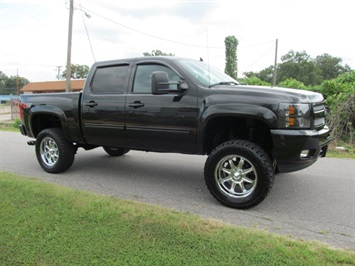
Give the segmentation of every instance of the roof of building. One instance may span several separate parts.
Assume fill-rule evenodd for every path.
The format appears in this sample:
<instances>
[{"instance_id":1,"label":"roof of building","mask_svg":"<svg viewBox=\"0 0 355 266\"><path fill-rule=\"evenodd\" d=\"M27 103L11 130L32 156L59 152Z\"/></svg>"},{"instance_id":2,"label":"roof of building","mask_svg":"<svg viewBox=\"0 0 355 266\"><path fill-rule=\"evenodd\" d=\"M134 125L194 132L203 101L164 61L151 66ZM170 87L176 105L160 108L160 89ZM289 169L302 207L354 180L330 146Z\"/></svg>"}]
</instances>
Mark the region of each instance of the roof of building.
<instances>
[{"instance_id":1,"label":"roof of building","mask_svg":"<svg viewBox=\"0 0 355 266\"><path fill-rule=\"evenodd\" d=\"M51 92L51 91L55 92L64 91L66 90L66 82L65 80L63 81L56 81L36 82L32 82L24 86L21 90L23 92L32 92L36 93L43 92ZM82 90L85 82L84 78L79 80L71 80L71 87L72 91L78 91Z\"/></svg>"}]
</instances>

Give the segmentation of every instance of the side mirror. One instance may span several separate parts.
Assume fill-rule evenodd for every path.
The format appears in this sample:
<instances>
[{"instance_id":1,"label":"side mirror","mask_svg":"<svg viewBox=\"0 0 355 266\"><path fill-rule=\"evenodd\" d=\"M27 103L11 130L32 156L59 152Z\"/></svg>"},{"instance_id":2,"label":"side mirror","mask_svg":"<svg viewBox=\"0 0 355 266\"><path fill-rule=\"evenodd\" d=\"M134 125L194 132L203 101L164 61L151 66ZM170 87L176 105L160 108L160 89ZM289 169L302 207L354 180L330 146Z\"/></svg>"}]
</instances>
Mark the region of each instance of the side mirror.
<instances>
[{"instance_id":1,"label":"side mirror","mask_svg":"<svg viewBox=\"0 0 355 266\"><path fill-rule=\"evenodd\" d=\"M169 92L169 87L170 83L169 82L169 78L167 73L162 71L157 71L152 73L151 87L152 93L153 95L160 94L168 94Z\"/></svg>"},{"instance_id":2,"label":"side mirror","mask_svg":"<svg viewBox=\"0 0 355 266\"><path fill-rule=\"evenodd\" d=\"M152 94L155 95L159 95L168 94L169 92L178 93L185 93L188 89L188 85L186 82L178 81L169 81L169 77L167 73L162 71L157 71L152 73L151 86ZM171 89L170 85L177 85L177 89Z\"/></svg>"}]
</instances>

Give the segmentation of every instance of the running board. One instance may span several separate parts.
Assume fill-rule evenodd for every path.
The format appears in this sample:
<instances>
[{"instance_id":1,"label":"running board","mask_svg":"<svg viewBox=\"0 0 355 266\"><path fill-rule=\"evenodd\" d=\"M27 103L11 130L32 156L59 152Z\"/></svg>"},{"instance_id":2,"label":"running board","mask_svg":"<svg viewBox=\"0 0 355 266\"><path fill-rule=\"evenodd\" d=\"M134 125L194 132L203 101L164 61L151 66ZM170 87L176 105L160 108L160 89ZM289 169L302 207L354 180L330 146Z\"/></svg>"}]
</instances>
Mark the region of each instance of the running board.
<instances>
[{"instance_id":1,"label":"running board","mask_svg":"<svg viewBox=\"0 0 355 266\"><path fill-rule=\"evenodd\" d=\"M30 146L35 146L36 142L37 141L29 141L26 143Z\"/></svg>"}]
</instances>

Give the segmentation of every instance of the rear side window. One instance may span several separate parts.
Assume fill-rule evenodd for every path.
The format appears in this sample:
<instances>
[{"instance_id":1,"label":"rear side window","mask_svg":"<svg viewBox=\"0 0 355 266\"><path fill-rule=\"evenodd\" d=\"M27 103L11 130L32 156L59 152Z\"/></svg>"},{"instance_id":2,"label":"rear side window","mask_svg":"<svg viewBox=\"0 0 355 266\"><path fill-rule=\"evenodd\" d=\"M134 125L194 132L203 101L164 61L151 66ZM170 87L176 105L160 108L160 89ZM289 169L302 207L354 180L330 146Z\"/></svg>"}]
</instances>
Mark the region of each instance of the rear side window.
<instances>
[{"instance_id":1,"label":"rear side window","mask_svg":"<svg viewBox=\"0 0 355 266\"><path fill-rule=\"evenodd\" d=\"M126 83L128 76L128 71L129 65L121 65L119 66L114 66L99 68L97 68L91 85L91 89L92 93L97 94L121 94L126 91Z\"/></svg>"}]
</instances>

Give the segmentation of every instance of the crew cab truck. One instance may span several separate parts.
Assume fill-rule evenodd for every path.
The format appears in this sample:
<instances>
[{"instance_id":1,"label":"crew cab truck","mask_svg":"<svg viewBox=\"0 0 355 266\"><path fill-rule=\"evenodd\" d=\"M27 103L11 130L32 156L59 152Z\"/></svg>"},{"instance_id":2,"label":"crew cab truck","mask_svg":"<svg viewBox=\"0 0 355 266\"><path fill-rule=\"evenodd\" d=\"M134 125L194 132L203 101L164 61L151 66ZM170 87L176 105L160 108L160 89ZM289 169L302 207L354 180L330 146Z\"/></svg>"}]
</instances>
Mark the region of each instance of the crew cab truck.
<instances>
[{"instance_id":1,"label":"crew cab truck","mask_svg":"<svg viewBox=\"0 0 355 266\"><path fill-rule=\"evenodd\" d=\"M207 155L204 171L205 182L212 195L221 203L234 208L245 209L255 206L264 200L272 187L275 173L283 173L301 170L315 163L318 158L325 156L330 139L329 130L325 123L325 111L322 94L292 89L250 86L241 85L235 80L211 66L196 60L173 57L141 57L95 63L90 70L82 92L32 95L21 95L19 107L22 121L20 128L22 134L37 140L27 142L34 146L38 162L43 169L50 173L63 172L72 166L77 149L82 147L86 150L101 147L111 156L122 156L130 150Z\"/></svg>"}]
</instances>

